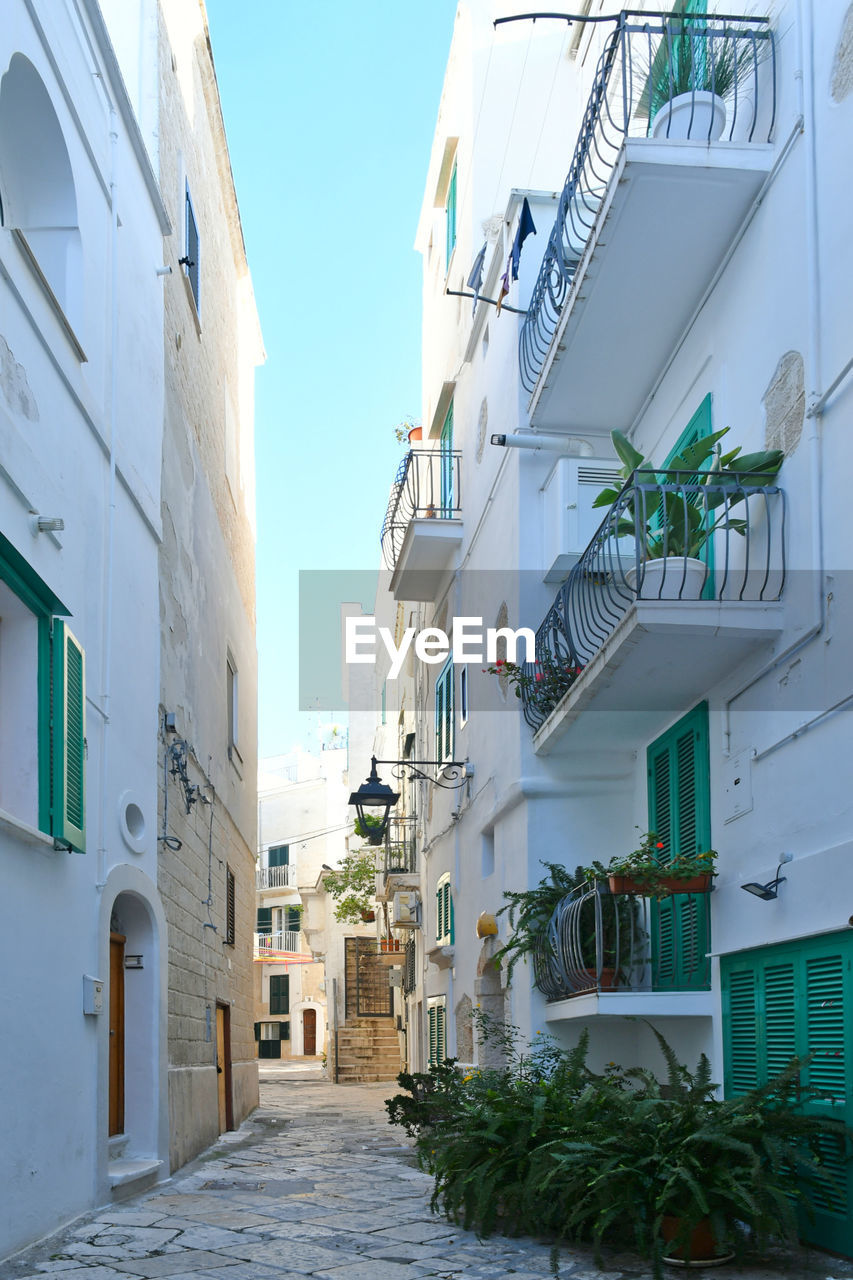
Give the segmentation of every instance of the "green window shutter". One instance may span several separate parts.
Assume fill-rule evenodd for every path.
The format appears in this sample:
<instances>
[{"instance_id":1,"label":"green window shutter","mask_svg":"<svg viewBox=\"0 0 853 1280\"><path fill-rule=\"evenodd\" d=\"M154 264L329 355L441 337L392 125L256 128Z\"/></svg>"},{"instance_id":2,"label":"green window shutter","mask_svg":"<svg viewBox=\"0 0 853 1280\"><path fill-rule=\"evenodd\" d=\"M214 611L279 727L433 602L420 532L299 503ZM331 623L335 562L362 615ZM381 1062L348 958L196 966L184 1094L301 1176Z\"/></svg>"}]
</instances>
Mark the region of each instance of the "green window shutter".
<instances>
[{"instance_id":1,"label":"green window shutter","mask_svg":"<svg viewBox=\"0 0 853 1280\"><path fill-rule=\"evenodd\" d=\"M272 908L257 908L256 925L256 932L261 933L272 933Z\"/></svg>"},{"instance_id":2,"label":"green window shutter","mask_svg":"<svg viewBox=\"0 0 853 1280\"><path fill-rule=\"evenodd\" d=\"M271 975L270 979L269 1002L269 1009L271 1014L282 1014L289 1013L289 975Z\"/></svg>"},{"instance_id":3,"label":"green window shutter","mask_svg":"<svg viewBox=\"0 0 853 1280\"><path fill-rule=\"evenodd\" d=\"M797 1053L795 977L793 964L788 963L766 964L763 975L763 1009L762 1026L759 1030L759 1045L763 1033L765 1069L762 1073L762 1082L782 1071Z\"/></svg>"},{"instance_id":4,"label":"green window shutter","mask_svg":"<svg viewBox=\"0 0 853 1280\"><path fill-rule=\"evenodd\" d=\"M293 907L287 907L285 910L285 931L290 931L299 932L301 927L301 912L297 909Z\"/></svg>"},{"instance_id":5,"label":"green window shutter","mask_svg":"<svg viewBox=\"0 0 853 1280\"><path fill-rule=\"evenodd\" d=\"M457 166L455 160L448 189L446 205L446 258L445 265L447 270L456 242L456 218L457 196Z\"/></svg>"},{"instance_id":6,"label":"green window shutter","mask_svg":"<svg viewBox=\"0 0 853 1280\"><path fill-rule=\"evenodd\" d=\"M447 1056L446 1047L446 1006L442 1003L435 1006L436 1018L436 1059L438 1063L444 1062Z\"/></svg>"},{"instance_id":7,"label":"green window shutter","mask_svg":"<svg viewBox=\"0 0 853 1280\"><path fill-rule=\"evenodd\" d=\"M666 864L676 855L697 853L711 848L710 815L710 780L707 703L703 702L648 747L647 751L649 828L663 845L658 856ZM711 946L705 900L679 895L652 905L654 986L660 990L707 990L709 980L707 954Z\"/></svg>"},{"instance_id":8,"label":"green window shutter","mask_svg":"<svg viewBox=\"0 0 853 1280\"><path fill-rule=\"evenodd\" d=\"M291 1037L290 1032L290 1022L289 1020L280 1024L280 1039L284 1041L289 1041Z\"/></svg>"},{"instance_id":9,"label":"green window shutter","mask_svg":"<svg viewBox=\"0 0 853 1280\"><path fill-rule=\"evenodd\" d=\"M443 886L439 886L436 892L436 941L440 940L443 936Z\"/></svg>"},{"instance_id":10,"label":"green window shutter","mask_svg":"<svg viewBox=\"0 0 853 1280\"><path fill-rule=\"evenodd\" d=\"M56 618L53 623L52 644L51 751L52 833L57 840L68 845L77 852L85 853L85 660L83 650L64 622Z\"/></svg>"},{"instance_id":11,"label":"green window shutter","mask_svg":"<svg viewBox=\"0 0 853 1280\"><path fill-rule=\"evenodd\" d=\"M455 511L455 483L453 449L453 437L454 417L453 402L451 401L445 418L440 437L440 468L441 512L442 518L452 518Z\"/></svg>"},{"instance_id":12,"label":"green window shutter","mask_svg":"<svg viewBox=\"0 0 853 1280\"><path fill-rule=\"evenodd\" d=\"M260 1042L260 1021L254 1023L254 1038L256 1042Z\"/></svg>"},{"instance_id":13,"label":"green window shutter","mask_svg":"<svg viewBox=\"0 0 853 1280\"><path fill-rule=\"evenodd\" d=\"M435 1066L437 1062L437 1006L429 1006L428 1011L428 1034L429 1056L429 1067Z\"/></svg>"},{"instance_id":14,"label":"green window shutter","mask_svg":"<svg viewBox=\"0 0 853 1280\"><path fill-rule=\"evenodd\" d=\"M443 747L444 723L444 685L440 676L436 681L435 692L435 731L436 759L442 762L445 758Z\"/></svg>"},{"instance_id":15,"label":"green window shutter","mask_svg":"<svg viewBox=\"0 0 853 1280\"><path fill-rule=\"evenodd\" d=\"M758 1086L758 1065L756 995L756 977L753 968L732 971L728 985L723 994L723 1019L728 1031L725 1059L725 1070L728 1082L728 1092L732 1094L742 1094Z\"/></svg>"},{"instance_id":16,"label":"green window shutter","mask_svg":"<svg viewBox=\"0 0 853 1280\"><path fill-rule=\"evenodd\" d=\"M448 926L449 942L451 946L454 945L454 913L453 900L449 882L446 887L447 891L447 909L446 913Z\"/></svg>"},{"instance_id":17,"label":"green window shutter","mask_svg":"<svg viewBox=\"0 0 853 1280\"><path fill-rule=\"evenodd\" d=\"M289 846L285 845L283 846L271 847L268 851L268 864L269 868L289 865Z\"/></svg>"},{"instance_id":18,"label":"green window shutter","mask_svg":"<svg viewBox=\"0 0 853 1280\"><path fill-rule=\"evenodd\" d=\"M453 759L455 745L454 738L454 669L451 657L442 668L436 680L435 693L435 706L436 726L435 730L436 758L441 762Z\"/></svg>"}]
</instances>

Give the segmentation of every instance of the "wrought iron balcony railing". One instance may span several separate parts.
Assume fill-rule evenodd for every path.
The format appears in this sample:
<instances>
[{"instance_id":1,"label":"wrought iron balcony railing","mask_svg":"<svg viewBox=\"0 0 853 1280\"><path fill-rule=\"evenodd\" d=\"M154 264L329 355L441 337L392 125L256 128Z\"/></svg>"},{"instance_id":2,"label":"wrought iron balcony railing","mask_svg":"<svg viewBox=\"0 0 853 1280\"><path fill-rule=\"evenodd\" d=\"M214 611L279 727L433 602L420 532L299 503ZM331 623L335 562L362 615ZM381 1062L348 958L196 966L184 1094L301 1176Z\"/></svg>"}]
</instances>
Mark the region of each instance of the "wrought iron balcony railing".
<instances>
[{"instance_id":1,"label":"wrought iron balcony railing","mask_svg":"<svg viewBox=\"0 0 853 1280\"><path fill-rule=\"evenodd\" d=\"M775 46L767 18L622 12L616 20L599 61L555 221L520 336L520 375L525 390L533 392L617 160L626 137L676 138L709 143L720 138L725 141L768 142L775 122Z\"/></svg>"},{"instance_id":2,"label":"wrought iron balcony railing","mask_svg":"<svg viewBox=\"0 0 853 1280\"><path fill-rule=\"evenodd\" d=\"M525 718L534 730L539 729L636 601L770 602L780 599L785 579L785 497L777 485L762 484L760 475L698 475L675 471L637 471L625 485L578 562L573 566L536 634L536 662L525 664L521 690Z\"/></svg>"},{"instance_id":3,"label":"wrought iron balcony railing","mask_svg":"<svg viewBox=\"0 0 853 1280\"><path fill-rule=\"evenodd\" d=\"M256 890L273 889L291 887L296 887L296 867L292 865L271 867L260 867L256 869Z\"/></svg>"},{"instance_id":4,"label":"wrought iron balcony railing","mask_svg":"<svg viewBox=\"0 0 853 1280\"><path fill-rule=\"evenodd\" d=\"M553 913L547 933L534 953L534 983L549 1001L562 1000L583 992L632 992L695 991L710 989L710 897L708 893L685 894L656 901L627 894L610 894L605 882L589 882L564 899Z\"/></svg>"},{"instance_id":5,"label":"wrought iron balcony railing","mask_svg":"<svg viewBox=\"0 0 853 1280\"><path fill-rule=\"evenodd\" d=\"M392 488L381 532L381 544L386 567L391 570L396 566L406 532L414 519L446 520L459 518L461 514L461 453L451 450L439 449L435 450L410 450L401 461Z\"/></svg>"},{"instance_id":6,"label":"wrought iron balcony railing","mask_svg":"<svg viewBox=\"0 0 853 1280\"><path fill-rule=\"evenodd\" d=\"M414 814L403 817L389 818L384 847L377 854L377 870L381 871L386 877L393 874L416 874L416 820Z\"/></svg>"}]
</instances>

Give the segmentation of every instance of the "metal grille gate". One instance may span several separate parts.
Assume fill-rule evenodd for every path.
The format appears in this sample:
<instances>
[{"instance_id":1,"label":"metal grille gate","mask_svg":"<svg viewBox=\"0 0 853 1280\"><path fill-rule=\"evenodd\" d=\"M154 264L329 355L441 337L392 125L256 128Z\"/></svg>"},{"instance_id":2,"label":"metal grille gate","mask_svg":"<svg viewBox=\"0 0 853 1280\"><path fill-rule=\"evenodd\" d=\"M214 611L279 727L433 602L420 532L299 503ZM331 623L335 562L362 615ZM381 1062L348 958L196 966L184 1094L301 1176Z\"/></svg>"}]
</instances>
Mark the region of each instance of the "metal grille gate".
<instances>
[{"instance_id":1,"label":"metal grille gate","mask_svg":"<svg viewBox=\"0 0 853 1280\"><path fill-rule=\"evenodd\" d=\"M376 940L370 938L346 937L345 942L345 1003L346 1017L391 1017L393 1013L393 995L390 983L390 969L380 961Z\"/></svg>"}]
</instances>

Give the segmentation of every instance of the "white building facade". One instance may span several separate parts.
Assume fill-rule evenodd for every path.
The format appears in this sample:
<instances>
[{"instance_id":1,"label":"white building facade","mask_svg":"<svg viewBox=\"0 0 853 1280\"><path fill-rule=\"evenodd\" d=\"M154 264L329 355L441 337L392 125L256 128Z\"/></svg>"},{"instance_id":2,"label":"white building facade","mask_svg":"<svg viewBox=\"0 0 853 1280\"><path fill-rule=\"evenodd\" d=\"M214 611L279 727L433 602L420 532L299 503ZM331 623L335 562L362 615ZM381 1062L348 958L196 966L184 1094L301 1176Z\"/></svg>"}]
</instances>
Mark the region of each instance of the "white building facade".
<instances>
[{"instance_id":1,"label":"white building facade","mask_svg":"<svg viewBox=\"0 0 853 1280\"><path fill-rule=\"evenodd\" d=\"M0 839L6 888L3 899L5 1093L0 1253L6 1254L119 1191L131 1169L150 1178L166 1175L168 1163L165 999L167 937L157 882L156 752L159 652L157 563L164 386L161 267L163 238L171 229L151 165L97 5L6 5L0 38L0 327L0 698L3 706L0 757ZM120 1050L115 996L124 988L123 1054ZM123 1110L121 1150L110 1142L111 1119ZM126 967L114 962L119 919Z\"/></svg>"},{"instance_id":2,"label":"white building facade","mask_svg":"<svg viewBox=\"0 0 853 1280\"><path fill-rule=\"evenodd\" d=\"M853 1117L853 1011L849 988L851 807L845 779L850 699L844 667L851 621L843 522L853 325L843 292L851 251L842 188L851 124L851 12L845 4L774 3L768 20L668 17L655 11L594 23L609 10L594 0L585 23L492 23L512 9L474 1L460 5L437 124L417 244L424 256L424 430L391 497L382 543L392 592L412 626L448 629L454 617L535 631L537 663L507 678L486 674L487 658L405 669L417 696L415 759L469 762L467 786L455 792L419 783L417 859L421 898L415 988L406 1001L410 1068L446 1055L483 1064L490 1050L471 1030L471 1007L571 1045L589 1027L592 1063L658 1063L649 1020L687 1061L706 1051L726 1093L764 1080L795 1054L816 1054L805 1075L835 1111ZM497 938L477 937L477 919L546 877L545 862L571 870L628 853L652 830L665 858L715 848L719 867L713 892L623 901L589 887L588 909L601 900L590 938L579 945L568 906L553 919L553 963L518 966L510 985L491 957L512 932L502 914ZM726 427L722 450L785 452L779 475L744 475L733 488L670 464L694 443ZM810 1237L838 1251L852 1253L849 1201L819 1213ZM667 513L679 505L701 528L697 589L688 588L687 547ZM653 469L626 484L610 430L620 430ZM681 122L670 110L678 56L695 68ZM699 118L700 77L721 97L725 116ZM646 545L664 541L664 577L653 582ZM727 49L737 57L737 84L722 82ZM510 284L501 313L485 299L497 300L505 270ZM616 490L609 508L591 505L606 486ZM518 280L513 280L512 245L520 245ZM536 234L518 234L530 211ZM485 243L481 281L472 269Z\"/></svg>"}]
</instances>

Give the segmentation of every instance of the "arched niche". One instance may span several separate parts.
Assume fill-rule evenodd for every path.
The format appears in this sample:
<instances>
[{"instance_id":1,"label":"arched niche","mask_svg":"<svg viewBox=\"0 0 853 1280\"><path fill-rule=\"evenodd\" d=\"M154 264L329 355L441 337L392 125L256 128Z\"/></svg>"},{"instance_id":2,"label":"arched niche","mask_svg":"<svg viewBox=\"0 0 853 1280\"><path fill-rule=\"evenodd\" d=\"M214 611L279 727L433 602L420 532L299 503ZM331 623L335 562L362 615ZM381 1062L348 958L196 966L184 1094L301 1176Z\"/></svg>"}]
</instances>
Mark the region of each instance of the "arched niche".
<instances>
[{"instance_id":1,"label":"arched niche","mask_svg":"<svg viewBox=\"0 0 853 1280\"><path fill-rule=\"evenodd\" d=\"M82 256L75 185L68 150L51 98L36 68L23 54L15 53L0 81L0 214L4 226L21 232L54 296L70 322L78 321L82 308Z\"/></svg>"}]
</instances>

